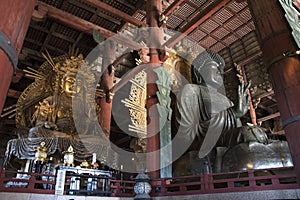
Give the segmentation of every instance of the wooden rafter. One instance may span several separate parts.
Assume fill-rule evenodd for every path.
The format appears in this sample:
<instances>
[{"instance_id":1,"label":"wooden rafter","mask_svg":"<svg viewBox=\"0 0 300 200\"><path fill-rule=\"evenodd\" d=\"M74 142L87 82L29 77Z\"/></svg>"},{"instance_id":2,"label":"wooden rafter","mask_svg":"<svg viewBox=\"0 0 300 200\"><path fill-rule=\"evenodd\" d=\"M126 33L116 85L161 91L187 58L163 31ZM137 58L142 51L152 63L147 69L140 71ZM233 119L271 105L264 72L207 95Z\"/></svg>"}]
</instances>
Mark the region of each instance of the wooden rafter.
<instances>
[{"instance_id":1,"label":"wooden rafter","mask_svg":"<svg viewBox=\"0 0 300 200\"><path fill-rule=\"evenodd\" d=\"M100 1L96 0L82 0L82 2L83 2L90 5L101 9L106 11L107 12L111 13L111 14L121 18L122 19L126 20L125 21L130 23L139 27L143 26L147 26L148 25L141 21L140 21L137 19L109 5Z\"/></svg>"},{"instance_id":2,"label":"wooden rafter","mask_svg":"<svg viewBox=\"0 0 300 200\"><path fill-rule=\"evenodd\" d=\"M38 2L37 5L42 8L45 9L48 17L52 18L61 22L89 34L92 34L93 30L98 30L103 36L107 38L113 36L115 33L96 25L90 22L78 17L71 14L63 11L47 4L42 2Z\"/></svg>"},{"instance_id":3,"label":"wooden rafter","mask_svg":"<svg viewBox=\"0 0 300 200\"><path fill-rule=\"evenodd\" d=\"M278 112L275 113L270 115L257 119L257 122L261 122L269 120L280 116L280 113Z\"/></svg>"},{"instance_id":4,"label":"wooden rafter","mask_svg":"<svg viewBox=\"0 0 300 200\"><path fill-rule=\"evenodd\" d=\"M42 2L38 2L38 6L42 6L44 8L43 9L47 10L47 16L57 20L72 27L92 35L93 31L93 30L97 30L101 33L103 37L107 38L125 46L132 49L139 49L143 47L142 45L134 41L132 41L127 38L123 37L120 35L116 35L116 33L110 31L104 28L78 17L71 14L58 9Z\"/></svg>"}]
</instances>

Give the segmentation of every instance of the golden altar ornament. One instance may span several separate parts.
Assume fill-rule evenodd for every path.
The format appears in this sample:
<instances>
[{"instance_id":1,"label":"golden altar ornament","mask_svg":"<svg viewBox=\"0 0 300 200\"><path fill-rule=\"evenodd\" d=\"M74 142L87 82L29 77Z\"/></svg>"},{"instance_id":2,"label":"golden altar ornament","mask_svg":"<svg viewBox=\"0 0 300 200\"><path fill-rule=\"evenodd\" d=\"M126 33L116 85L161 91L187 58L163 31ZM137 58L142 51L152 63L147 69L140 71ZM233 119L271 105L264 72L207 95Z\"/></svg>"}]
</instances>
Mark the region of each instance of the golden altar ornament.
<instances>
[{"instance_id":1,"label":"golden altar ornament","mask_svg":"<svg viewBox=\"0 0 300 200\"><path fill-rule=\"evenodd\" d=\"M47 148L45 146L45 142L41 142L40 145L40 147L37 147L36 150L35 157L35 161L45 162L47 157Z\"/></svg>"},{"instance_id":2,"label":"golden altar ornament","mask_svg":"<svg viewBox=\"0 0 300 200\"><path fill-rule=\"evenodd\" d=\"M80 165L80 167L85 168L89 168L90 166L90 165L85 159Z\"/></svg>"},{"instance_id":3,"label":"golden altar ornament","mask_svg":"<svg viewBox=\"0 0 300 200\"><path fill-rule=\"evenodd\" d=\"M72 146L70 145L67 151L63 152L64 156L63 158L64 162L64 165L67 166L74 166L74 151Z\"/></svg>"}]
</instances>

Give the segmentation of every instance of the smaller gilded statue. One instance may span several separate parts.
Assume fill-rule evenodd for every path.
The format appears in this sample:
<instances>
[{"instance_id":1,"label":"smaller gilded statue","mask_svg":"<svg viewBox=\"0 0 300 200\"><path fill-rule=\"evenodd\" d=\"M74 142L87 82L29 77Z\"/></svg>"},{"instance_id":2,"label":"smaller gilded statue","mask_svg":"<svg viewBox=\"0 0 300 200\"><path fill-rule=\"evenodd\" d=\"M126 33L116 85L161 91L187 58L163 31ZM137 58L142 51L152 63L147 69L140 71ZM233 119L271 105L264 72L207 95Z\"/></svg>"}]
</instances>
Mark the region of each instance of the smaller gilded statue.
<instances>
[{"instance_id":1,"label":"smaller gilded statue","mask_svg":"<svg viewBox=\"0 0 300 200\"><path fill-rule=\"evenodd\" d=\"M95 78L91 70L86 64L81 54L78 56L72 56L68 58L63 62L59 62L52 65L54 74L51 82L47 83L45 80L45 84L52 84L52 94L40 101L35 107L35 111L32 117L31 122L33 125L29 132L29 137L76 137L78 133L75 125L74 120L85 120L89 118L92 109L97 109L94 96L86 91L90 88L95 87ZM87 127L82 128L81 134L95 134L90 123L97 124L97 117L95 119L82 124ZM82 109L79 115L74 115L73 110L74 103Z\"/></svg>"}]
</instances>

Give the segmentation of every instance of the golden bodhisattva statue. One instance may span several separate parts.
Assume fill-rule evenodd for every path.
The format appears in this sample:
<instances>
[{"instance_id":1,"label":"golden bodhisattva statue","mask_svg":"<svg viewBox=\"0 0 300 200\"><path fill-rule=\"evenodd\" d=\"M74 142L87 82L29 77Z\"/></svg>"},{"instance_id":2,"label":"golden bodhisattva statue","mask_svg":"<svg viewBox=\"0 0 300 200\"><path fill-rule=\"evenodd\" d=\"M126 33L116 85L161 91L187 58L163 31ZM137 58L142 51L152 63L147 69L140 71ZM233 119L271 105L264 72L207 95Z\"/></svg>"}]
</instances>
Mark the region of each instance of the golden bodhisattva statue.
<instances>
[{"instance_id":1,"label":"golden bodhisattva statue","mask_svg":"<svg viewBox=\"0 0 300 200\"><path fill-rule=\"evenodd\" d=\"M47 58L47 62L42 65L39 71L32 72L28 71L27 72L35 75L36 79L34 83L28 87L19 100L18 104L23 106L17 106L17 122L20 127L30 127L28 137L32 138L37 137L75 137L79 134L75 125L74 120L85 120L90 119L86 123L82 123L84 127L80 133L83 134L95 135L96 130L91 128L91 123L97 123L97 116L95 119L91 118L91 110L96 110L96 114L98 108L95 102L94 94L88 91L88 88L95 88L95 77L91 68L85 62L81 54L78 56L62 56L66 59L58 58L53 59L48 56ZM75 105L80 106L81 113L73 116L73 110L72 108ZM28 105L34 105L34 102L36 102L35 106L25 106ZM75 116L79 119L73 119Z\"/></svg>"}]
</instances>

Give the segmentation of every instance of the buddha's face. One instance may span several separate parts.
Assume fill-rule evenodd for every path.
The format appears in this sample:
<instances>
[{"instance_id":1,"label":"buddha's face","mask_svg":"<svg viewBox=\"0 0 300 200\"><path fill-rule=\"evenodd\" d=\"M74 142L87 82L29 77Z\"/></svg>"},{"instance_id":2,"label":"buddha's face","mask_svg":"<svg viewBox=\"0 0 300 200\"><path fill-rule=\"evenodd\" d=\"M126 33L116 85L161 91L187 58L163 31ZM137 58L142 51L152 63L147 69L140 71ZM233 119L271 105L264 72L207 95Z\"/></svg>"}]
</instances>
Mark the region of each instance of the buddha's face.
<instances>
[{"instance_id":1,"label":"buddha's face","mask_svg":"<svg viewBox=\"0 0 300 200\"><path fill-rule=\"evenodd\" d=\"M205 82L207 86L209 86L213 88L218 88L222 86L223 84L223 74L220 70L219 64L217 62L213 61L208 61L205 66L201 69L201 75L204 79Z\"/></svg>"},{"instance_id":2,"label":"buddha's face","mask_svg":"<svg viewBox=\"0 0 300 200\"><path fill-rule=\"evenodd\" d=\"M63 78L63 82L62 87L64 88L62 88L67 95L68 96L72 97L76 94L80 92L80 88L76 81L76 76L77 75L69 73L71 74L64 75L66 76Z\"/></svg>"}]
</instances>

